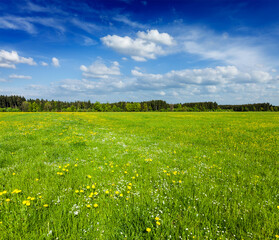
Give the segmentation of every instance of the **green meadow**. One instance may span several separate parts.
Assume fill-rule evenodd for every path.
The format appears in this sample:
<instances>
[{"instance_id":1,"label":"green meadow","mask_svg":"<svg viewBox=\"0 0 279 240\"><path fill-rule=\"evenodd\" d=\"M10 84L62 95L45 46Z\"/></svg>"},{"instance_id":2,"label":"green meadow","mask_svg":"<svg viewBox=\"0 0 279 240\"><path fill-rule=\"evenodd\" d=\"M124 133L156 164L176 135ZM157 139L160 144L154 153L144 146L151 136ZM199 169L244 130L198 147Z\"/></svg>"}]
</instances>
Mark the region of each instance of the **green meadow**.
<instances>
[{"instance_id":1,"label":"green meadow","mask_svg":"<svg viewBox=\"0 0 279 240\"><path fill-rule=\"evenodd\" d=\"M279 237L279 114L270 112L226 113L154 113L0 113L0 239L201 239L275 239Z\"/></svg>"}]
</instances>

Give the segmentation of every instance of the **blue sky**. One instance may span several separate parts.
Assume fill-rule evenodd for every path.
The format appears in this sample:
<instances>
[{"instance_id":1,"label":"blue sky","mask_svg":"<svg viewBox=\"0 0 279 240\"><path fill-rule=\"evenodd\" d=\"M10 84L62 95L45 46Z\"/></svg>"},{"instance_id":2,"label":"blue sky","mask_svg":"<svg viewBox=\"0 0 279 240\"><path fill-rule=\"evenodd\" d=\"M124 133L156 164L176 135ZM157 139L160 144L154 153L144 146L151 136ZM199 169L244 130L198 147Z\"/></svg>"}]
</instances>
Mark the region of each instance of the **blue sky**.
<instances>
[{"instance_id":1,"label":"blue sky","mask_svg":"<svg viewBox=\"0 0 279 240\"><path fill-rule=\"evenodd\" d=\"M39 98L71 101L76 100L86 100L106 102L127 101L143 101L155 99L162 99L170 103L206 101L215 101L221 104L234 104L264 102L269 102L279 106L279 0L249 0L244 1L230 0L171 0L144 1L128 0L71 1L53 0L38 1L33 0L11 1L1 0L0 5L0 94L9 95L20 95L29 98Z\"/></svg>"}]
</instances>

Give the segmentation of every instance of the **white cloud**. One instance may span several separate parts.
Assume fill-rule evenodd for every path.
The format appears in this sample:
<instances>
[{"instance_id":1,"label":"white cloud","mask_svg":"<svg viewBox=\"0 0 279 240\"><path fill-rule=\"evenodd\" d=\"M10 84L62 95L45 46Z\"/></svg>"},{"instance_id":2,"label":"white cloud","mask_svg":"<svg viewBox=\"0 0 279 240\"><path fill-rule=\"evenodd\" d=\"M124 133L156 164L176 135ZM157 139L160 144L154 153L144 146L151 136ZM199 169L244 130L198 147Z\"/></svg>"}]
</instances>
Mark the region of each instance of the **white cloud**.
<instances>
[{"instance_id":1,"label":"white cloud","mask_svg":"<svg viewBox=\"0 0 279 240\"><path fill-rule=\"evenodd\" d=\"M4 50L0 50L0 67L7 68L11 68L15 69L16 68L16 64L23 63L21 64L36 65L36 62L34 62L33 58L27 58L19 56L17 52L15 51L13 51L9 52Z\"/></svg>"},{"instance_id":2,"label":"white cloud","mask_svg":"<svg viewBox=\"0 0 279 240\"><path fill-rule=\"evenodd\" d=\"M43 61L40 63L42 66L48 66L48 63L47 63Z\"/></svg>"},{"instance_id":3,"label":"white cloud","mask_svg":"<svg viewBox=\"0 0 279 240\"><path fill-rule=\"evenodd\" d=\"M178 43L177 52L185 51L186 52L199 57L200 59L205 60L216 61L220 64L227 64L236 66L243 69L250 67L253 68L256 66L266 67L265 66L269 67L273 66L271 58L266 56L265 48L268 48L267 44L262 44L265 40L260 37L255 38L246 36L242 37L231 36L227 33L222 34L218 34L210 30L194 27L185 26L181 27L176 31L180 31L176 37Z\"/></svg>"},{"instance_id":4,"label":"white cloud","mask_svg":"<svg viewBox=\"0 0 279 240\"><path fill-rule=\"evenodd\" d=\"M80 70L83 71L83 76L89 78L106 78L106 79L113 76L117 76L121 75L119 67L119 63L117 61L113 62L111 66L109 67L108 67L101 61L95 61L93 64L88 67L87 67L83 65L80 66Z\"/></svg>"},{"instance_id":5,"label":"white cloud","mask_svg":"<svg viewBox=\"0 0 279 240\"><path fill-rule=\"evenodd\" d=\"M7 80L3 78L0 78L0 82L7 82Z\"/></svg>"},{"instance_id":6,"label":"white cloud","mask_svg":"<svg viewBox=\"0 0 279 240\"><path fill-rule=\"evenodd\" d=\"M55 57L53 57L52 60L52 65L55 67L60 67L60 65L59 60Z\"/></svg>"},{"instance_id":7,"label":"white cloud","mask_svg":"<svg viewBox=\"0 0 279 240\"><path fill-rule=\"evenodd\" d=\"M41 25L48 27L50 27L60 31L63 32L65 31L64 26L62 25L60 20L52 18L34 17L27 17L7 16L2 16L4 17L0 17L0 28L4 29L8 29L24 31L29 33L30 34L36 34L37 32L36 24Z\"/></svg>"},{"instance_id":8,"label":"white cloud","mask_svg":"<svg viewBox=\"0 0 279 240\"><path fill-rule=\"evenodd\" d=\"M100 39L106 46L111 48L120 53L131 56L132 59L136 61L145 61L148 59L156 59L158 56L166 54L166 52L161 45L168 45L168 46L173 44L173 40L171 36L166 33L160 33L156 30L151 30L146 33L142 32L138 32L138 38L133 39L127 36L122 37L115 35L108 35Z\"/></svg>"},{"instance_id":9,"label":"white cloud","mask_svg":"<svg viewBox=\"0 0 279 240\"><path fill-rule=\"evenodd\" d=\"M36 32L35 28L32 23L23 18L11 16L6 16L4 17L0 17L0 28L5 29L9 29L25 31L31 34L33 34Z\"/></svg>"},{"instance_id":10,"label":"white cloud","mask_svg":"<svg viewBox=\"0 0 279 240\"><path fill-rule=\"evenodd\" d=\"M32 79L32 77L31 76L19 75L15 74L11 74L9 77L9 78L16 79Z\"/></svg>"},{"instance_id":11,"label":"white cloud","mask_svg":"<svg viewBox=\"0 0 279 240\"><path fill-rule=\"evenodd\" d=\"M159 33L158 30L154 29L155 30L148 30L147 33L138 31L137 36L142 39L157 43L167 45L169 46L174 44L174 42L173 37L172 37L167 33Z\"/></svg>"},{"instance_id":12,"label":"white cloud","mask_svg":"<svg viewBox=\"0 0 279 240\"><path fill-rule=\"evenodd\" d=\"M188 85L197 85L212 86L206 89L210 92L216 91L216 88L214 86L221 85L225 85L233 83L245 84L246 83L267 83L273 80L272 76L268 72L260 71L246 71L248 72L241 71L235 66L218 66L214 68L193 69L173 70L164 74L155 74L143 73L135 69L130 72L137 80L137 84L139 88L158 88L162 89L173 88L182 88Z\"/></svg>"}]
</instances>

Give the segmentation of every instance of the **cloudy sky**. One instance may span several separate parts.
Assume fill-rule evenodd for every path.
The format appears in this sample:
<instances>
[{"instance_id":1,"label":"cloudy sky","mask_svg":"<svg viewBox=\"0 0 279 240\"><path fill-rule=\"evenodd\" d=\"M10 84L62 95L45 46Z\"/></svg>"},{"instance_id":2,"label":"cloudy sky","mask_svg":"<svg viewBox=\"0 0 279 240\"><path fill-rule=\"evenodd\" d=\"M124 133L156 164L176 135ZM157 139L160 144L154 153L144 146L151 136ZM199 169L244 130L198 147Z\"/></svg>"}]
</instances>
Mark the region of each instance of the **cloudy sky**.
<instances>
[{"instance_id":1,"label":"cloudy sky","mask_svg":"<svg viewBox=\"0 0 279 240\"><path fill-rule=\"evenodd\" d=\"M20 95L29 98L39 98L61 100L86 100L106 102L127 101L142 101L156 99L162 99L170 103L206 101L215 101L221 104L233 104L266 102L279 106L279 1L275 0L156 0L115 0L73 1L57 0L0 0L0 95Z\"/></svg>"}]
</instances>

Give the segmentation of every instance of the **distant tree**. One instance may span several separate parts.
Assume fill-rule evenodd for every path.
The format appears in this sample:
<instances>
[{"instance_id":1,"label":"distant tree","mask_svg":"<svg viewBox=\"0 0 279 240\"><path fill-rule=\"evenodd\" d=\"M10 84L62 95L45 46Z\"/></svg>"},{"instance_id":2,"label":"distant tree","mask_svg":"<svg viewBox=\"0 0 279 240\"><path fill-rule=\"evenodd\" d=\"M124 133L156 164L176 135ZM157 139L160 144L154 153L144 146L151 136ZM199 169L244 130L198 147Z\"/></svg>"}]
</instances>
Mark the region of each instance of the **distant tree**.
<instances>
[{"instance_id":1,"label":"distant tree","mask_svg":"<svg viewBox=\"0 0 279 240\"><path fill-rule=\"evenodd\" d=\"M47 111L48 112L52 110L52 104L50 102L46 102L44 106L44 111Z\"/></svg>"},{"instance_id":2,"label":"distant tree","mask_svg":"<svg viewBox=\"0 0 279 240\"><path fill-rule=\"evenodd\" d=\"M102 106L100 102L96 101L94 104L93 109L94 107L94 110L99 112L103 111Z\"/></svg>"},{"instance_id":3,"label":"distant tree","mask_svg":"<svg viewBox=\"0 0 279 240\"><path fill-rule=\"evenodd\" d=\"M136 101L133 105L133 110L137 112L141 111L141 104L137 102Z\"/></svg>"},{"instance_id":4,"label":"distant tree","mask_svg":"<svg viewBox=\"0 0 279 240\"><path fill-rule=\"evenodd\" d=\"M23 112L28 112L30 109L30 103L26 101L25 100L22 104L22 108L21 106Z\"/></svg>"},{"instance_id":5,"label":"distant tree","mask_svg":"<svg viewBox=\"0 0 279 240\"><path fill-rule=\"evenodd\" d=\"M143 106L143 111L146 112L148 111L148 107L147 103L144 103Z\"/></svg>"},{"instance_id":6,"label":"distant tree","mask_svg":"<svg viewBox=\"0 0 279 240\"><path fill-rule=\"evenodd\" d=\"M32 112L39 112L40 108L40 106L35 102L33 102L32 105Z\"/></svg>"},{"instance_id":7,"label":"distant tree","mask_svg":"<svg viewBox=\"0 0 279 240\"><path fill-rule=\"evenodd\" d=\"M132 112L134 109L134 107L132 103L127 103L126 105L126 109L128 112Z\"/></svg>"}]
</instances>

